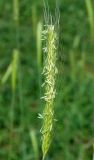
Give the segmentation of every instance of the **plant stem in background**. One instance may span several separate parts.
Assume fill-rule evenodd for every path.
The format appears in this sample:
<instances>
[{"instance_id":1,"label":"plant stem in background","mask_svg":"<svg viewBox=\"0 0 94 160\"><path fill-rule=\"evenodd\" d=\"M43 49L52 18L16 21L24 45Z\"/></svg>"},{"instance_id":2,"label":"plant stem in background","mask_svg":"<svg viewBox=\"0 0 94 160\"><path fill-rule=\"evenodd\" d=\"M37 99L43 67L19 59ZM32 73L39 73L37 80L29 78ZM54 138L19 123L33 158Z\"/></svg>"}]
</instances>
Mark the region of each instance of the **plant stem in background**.
<instances>
[{"instance_id":1,"label":"plant stem in background","mask_svg":"<svg viewBox=\"0 0 94 160\"><path fill-rule=\"evenodd\" d=\"M37 30L36 39L37 53L37 65L38 77L38 81L39 95L39 103L40 103L40 99L41 89L41 76L42 62L42 43L41 39L42 35L42 22L40 21L37 25ZM39 105L40 105L40 104L39 104Z\"/></svg>"},{"instance_id":2,"label":"plant stem in background","mask_svg":"<svg viewBox=\"0 0 94 160\"><path fill-rule=\"evenodd\" d=\"M11 77L12 93L12 99L11 103L10 116L9 114L10 120L10 146L9 157L8 155L9 160L13 159L12 158L13 151L12 148L12 142L13 144L12 138L14 126L14 112L15 104L16 100L15 102L16 98L15 100L16 96L15 98L16 95L17 77L18 64L19 54L18 50L15 49L13 52L13 59L11 64L12 68Z\"/></svg>"},{"instance_id":3,"label":"plant stem in background","mask_svg":"<svg viewBox=\"0 0 94 160\"><path fill-rule=\"evenodd\" d=\"M53 122L54 118L54 102L56 94L56 90L55 85L56 81L57 67L56 68L57 52L56 43L57 35L55 30L55 26L51 24L46 26L47 27L46 30L43 31L43 39L46 41L46 45L44 49L45 59L43 71L44 79L45 79L43 84L45 92L43 97L45 104L45 108L42 116L43 118L43 125L41 130L42 136L42 145L43 159L45 159L45 157L49 149L52 137Z\"/></svg>"},{"instance_id":4,"label":"plant stem in background","mask_svg":"<svg viewBox=\"0 0 94 160\"><path fill-rule=\"evenodd\" d=\"M39 72L41 71L42 61L42 43L41 39L42 33L42 22L39 22L37 25L37 42L36 40L37 44L37 64Z\"/></svg>"},{"instance_id":5,"label":"plant stem in background","mask_svg":"<svg viewBox=\"0 0 94 160\"><path fill-rule=\"evenodd\" d=\"M16 93L17 79L17 75L19 74L17 74L19 62L19 0L13 0L13 17L15 32L16 45L14 46L16 46L13 52L12 68L11 78L12 92L12 94L11 107L9 115L10 117L10 147L8 159L11 160L12 160L14 152L13 149L13 141L12 137L14 129L14 115L15 111L14 113L16 102Z\"/></svg>"},{"instance_id":6,"label":"plant stem in background","mask_svg":"<svg viewBox=\"0 0 94 160\"><path fill-rule=\"evenodd\" d=\"M91 1L92 0L85 0L86 4L86 5L88 16L89 23L90 27L91 37L94 41L94 12L93 5Z\"/></svg>"},{"instance_id":7,"label":"plant stem in background","mask_svg":"<svg viewBox=\"0 0 94 160\"><path fill-rule=\"evenodd\" d=\"M32 143L32 147L34 152L34 158L37 160L39 160L39 155L38 142L36 132L36 130L32 129L30 131L30 138Z\"/></svg>"},{"instance_id":8,"label":"plant stem in background","mask_svg":"<svg viewBox=\"0 0 94 160\"><path fill-rule=\"evenodd\" d=\"M13 56L12 69L12 90L14 93L16 89L17 79L17 75L18 65L19 55L19 51L16 49L14 49Z\"/></svg>"},{"instance_id":9,"label":"plant stem in background","mask_svg":"<svg viewBox=\"0 0 94 160\"><path fill-rule=\"evenodd\" d=\"M1 80L1 85L4 85L6 83L12 72L12 64L9 64L9 65Z\"/></svg>"},{"instance_id":10,"label":"plant stem in background","mask_svg":"<svg viewBox=\"0 0 94 160\"><path fill-rule=\"evenodd\" d=\"M20 16L20 6L19 8L20 4L20 1L18 0L13 0L13 18L15 26L13 27L15 27L15 31L16 43L16 47L19 51L20 46L19 37L20 37L19 32ZM22 106L23 101L22 88L22 73L20 71L21 66L20 61L20 51L19 54L19 61L18 66L19 66L18 81L18 89L19 99L19 103L21 114L21 121L20 119L21 123L20 121L22 127L23 125L23 104Z\"/></svg>"},{"instance_id":11,"label":"plant stem in background","mask_svg":"<svg viewBox=\"0 0 94 160\"><path fill-rule=\"evenodd\" d=\"M13 14L14 12L13 17L15 22L16 21L17 24L19 21L19 0L13 0Z\"/></svg>"},{"instance_id":12,"label":"plant stem in background","mask_svg":"<svg viewBox=\"0 0 94 160\"><path fill-rule=\"evenodd\" d=\"M34 37L36 35L36 31L37 21L37 9L36 5L32 5L31 11L32 13L32 20L31 18L32 22L32 31Z\"/></svg>"}]
</instances>

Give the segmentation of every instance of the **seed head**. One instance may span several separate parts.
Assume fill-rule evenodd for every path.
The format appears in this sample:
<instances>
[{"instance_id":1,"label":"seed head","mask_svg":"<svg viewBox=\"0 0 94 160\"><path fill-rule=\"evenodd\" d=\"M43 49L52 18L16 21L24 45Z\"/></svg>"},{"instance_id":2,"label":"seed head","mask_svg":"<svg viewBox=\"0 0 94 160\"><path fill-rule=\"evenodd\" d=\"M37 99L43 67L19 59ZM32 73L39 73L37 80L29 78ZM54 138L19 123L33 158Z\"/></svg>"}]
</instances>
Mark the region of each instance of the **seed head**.
<instances>
[{"instance_id":1,"label":"seed head","mask_svg":"<svg viewBox=\"0 0 94 160\"><path fill-rule=\"evenodd\" d=\"M43 125L41 129L42 137L42 145L43 159L44 159L49 149L52 137L53 122L54 118L54 101L56 94L55 84L56 82L56 75L58 72L56 65L57 55L56 57L57 51L56 43L57 39L57 35L55 30L55 26L53 25L47 25L45 31L44 29L42 38L45 42L45 46L43 50L46 54L45 56L46 56L44 64L43 72L42 73L44 76L44 82L42 86L44 87L44 96L41 98L44 99L45 105L44 112L43 110L43 115L41 116L43 119Z\"/></svg>"}]
</instances>

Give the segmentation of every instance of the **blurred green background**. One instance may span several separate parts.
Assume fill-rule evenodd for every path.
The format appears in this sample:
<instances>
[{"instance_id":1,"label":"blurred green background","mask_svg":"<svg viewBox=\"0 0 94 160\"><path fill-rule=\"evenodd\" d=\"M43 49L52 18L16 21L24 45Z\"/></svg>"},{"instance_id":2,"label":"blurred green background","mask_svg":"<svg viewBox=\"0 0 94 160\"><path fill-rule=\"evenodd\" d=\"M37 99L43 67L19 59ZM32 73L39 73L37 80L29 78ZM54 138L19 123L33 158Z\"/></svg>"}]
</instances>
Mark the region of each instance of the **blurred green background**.
<instances>
[{"instance_id":1,"label":"blurred green background","mask_svg":"<svg viewBox=\"0 0 94 160\"><path fill-rule=\"evenodd\" d=\"M21 0L17 6L17 0L0 0L0 160L41 160L42 155L41 148L41 138L40 129L42 124L40 119L38 119L38 113L42 113L43 109L40 99L41 95L41 75L43 60L42 56L41 31L43 24L44 5L42 0ZM89 160L93 159L93 150L94 126L94 0L58 0L58 4L61 16L60 21L60 27L58 59L59 76L57 84L57 93L55 109L55 117L57 120L55 123L55 128L53 136L53 140L46 160ZM55 0L48 0L49 8L54 17L54 12L56 5Z\"/></svg>"}]
</instances>

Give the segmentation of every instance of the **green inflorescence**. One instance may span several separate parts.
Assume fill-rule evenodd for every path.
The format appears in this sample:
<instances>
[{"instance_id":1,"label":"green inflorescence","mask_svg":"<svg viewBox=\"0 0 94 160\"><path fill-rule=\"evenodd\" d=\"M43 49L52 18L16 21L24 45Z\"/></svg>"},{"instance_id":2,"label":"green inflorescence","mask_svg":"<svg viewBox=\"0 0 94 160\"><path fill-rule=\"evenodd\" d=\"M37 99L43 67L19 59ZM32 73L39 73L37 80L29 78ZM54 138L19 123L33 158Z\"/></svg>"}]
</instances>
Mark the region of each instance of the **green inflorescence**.
<instances>
[{"instance_id":1,"label":"green inflorescence","mask_svg":"<svg viewBox=\"0 0 94 160\"><path fill-rule=\"evenodd\" d=\"M45 49L44 47L44 51L46 55L46 56L44 64L43 73L42 73L44 76L44 82L42 86L44 87L44 96L42 98L44 99L45 103L45 108L42 116L43 118L43 125L41 130L42 136L42 145L43 159L44 159L49 149L52 137L52 133L54 116L54 101L56 94L56 89L55 85L56 81L56 76L58 72L56 65L57 57L57 46L56 48L57 35L55 30L55 26L51 24L52 25L46 25L47 29L43 31L43 40L45 40L46 44Z\"/></svg>"}]
</instances>

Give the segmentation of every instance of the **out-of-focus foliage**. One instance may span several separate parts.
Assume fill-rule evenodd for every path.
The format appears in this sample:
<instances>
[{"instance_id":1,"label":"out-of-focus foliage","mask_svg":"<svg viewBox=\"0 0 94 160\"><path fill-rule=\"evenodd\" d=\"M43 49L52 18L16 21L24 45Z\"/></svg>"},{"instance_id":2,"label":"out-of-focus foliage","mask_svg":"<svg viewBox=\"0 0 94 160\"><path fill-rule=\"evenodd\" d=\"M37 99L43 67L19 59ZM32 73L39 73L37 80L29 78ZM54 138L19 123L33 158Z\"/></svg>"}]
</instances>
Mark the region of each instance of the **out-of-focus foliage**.
<instances>
[{"instance_id":1,"label":"out-of-focus foliage","mask_svg":"<svg viewBox=\"0 0 94 160\"><path fill-rule=\"evenodd\" d=\"M39 51L40 57L38 57L38 44L41 46L41 43L38 42L37 31L39 23L42 25L43 23L44 6L42 0L27 0L19 1L19 23L15 23L14 17L13 2L10 0L1 0L0 3L0 160L7 160L11 153L11 160L30 160L41 159L42 155L41 148L40 130L41 126L41 121L37 118L38 113L43 112L43 107L40 101L40 86L42 79L40 75L41 69L38 68L39 65L42 66L42 64L37 64L43 61L41 59L38 61L41 56L41 50ZM58 57L58 62L59 72L57 86L57 95L55 109L55 117L57 120L55 123L55 131L53 135L53 140L47 159L50 160L76 160L91 160L93 155L94 121L94 51L94 40L91 35L91 32L88 7L86 5L86 0L59 0L58 3L61 17L60 20L60 37ZM14 48L19 50L19 63L17 71L17 82L15 92L15 102L13 105L13 94L11 86L11 78L10 74L2 86L2 79L7 71L8 67L12 62L13 52ZM56 4L55 0L48 0L49 9L54 15L54 11ZM13 106L13 115L14 113L12 131L11 128L11 119L10 119L12 104ZM91 0L92 6L92 11L94 11L94 1ZM36 152L39 155L35 155Z\"/></svg>"}]
</instances>

